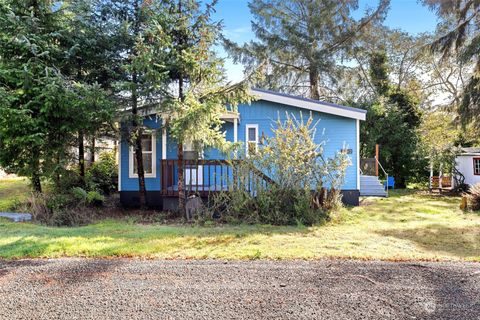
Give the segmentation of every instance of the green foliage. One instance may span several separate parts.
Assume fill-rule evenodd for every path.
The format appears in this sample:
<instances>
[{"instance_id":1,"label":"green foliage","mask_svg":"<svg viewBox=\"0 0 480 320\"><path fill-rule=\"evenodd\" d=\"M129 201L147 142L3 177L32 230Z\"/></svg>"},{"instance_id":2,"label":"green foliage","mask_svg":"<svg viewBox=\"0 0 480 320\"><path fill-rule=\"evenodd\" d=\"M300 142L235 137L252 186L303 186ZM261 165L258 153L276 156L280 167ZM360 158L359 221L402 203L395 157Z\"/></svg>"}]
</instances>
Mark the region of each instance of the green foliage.
<instances>
[{"instance_id":1,"label":"green foliage","mask_svg":"<svg viewBox=\"0 0 480 320\"><path fill-rule=\"evenodd\" d=\"M82 188L78 187L74 187L71 192L72 192L73 197L82 204L85 204L87 201L87 191L86 191Z\"/></svg>"},{"instance_id":2,"label":"green foliage","mask_svg":"<svg viewBox=\"0 0 480 320\"><path fill-rule=\"evenodd\" d=\"M478 32L480 25L480 3L477 1L459 1L423 0L431 9L435 10L441 19L441 23L446 31L443 35L434 41L431 46L432 51L442 53L444 60L450 56L454 56L463 64L470 63L474 63L474 70L462 93L462 100L457 111L464 125L469 124L473 124L477 131L480 131L480 44L480 33Z\"/></svg>"},{"instance_id":3,"label":"green foliage","mask_svg":"<svg viewBox=\"0 0 480 320\"><path fill-rule=\"evenodd\" d=\"M118 167L116 163L115 156L113 152L99 154L99 160L93 163L87 170L86 175L86 179L87 185L89 190L99 190L105 195L109 195L116 191L117 187L118 171Z\"/></svg>"},{"instance_id":4,"label":"green foliage","mask_svg":"<svg viewBox=\"0 0 480 320\"><path fill-rule=\"evenodd\" d=\"M105 202L105 198L102 194L97 191L89 191L86 198L87 204L95 206L102 206L104 203Z\"/></svg>"},{"instance_id":5,"label":"green foliage","mask_svg":"<svg viewBox=\"0 0 480 320\"><path fill-rule=\"evenodd\" d=\"M380 145L380 161L388 173L394 176L398 187L405 187L408 179L415 179L426 175L428 165L425 154L421 153L419 127L421 123L422 115L419 105L419 99L412 93L403 88L394 87L389 83L387 74L388 70L388 62L384 52L377 52L372 55L370 70L371 82L376 86L376 101L363 107L368 111L366 120L361 127L361 156L366 157L373 157L376 143Z\"/></svg>"},{"instance_id":6,"label":"green foliage","mask_svg":"<svg viewBox=\"0 0 480 320\"><path fill-rule=\"evenodd\" d=\"M388 65L388 59L385 51L379 51L374 53L370 57L370 78L372 83L378 95L386 95L390 89L390 85Z\"/></svg>"},{"instance_id":7,"label":"green foliage","mask_svg":"<svg viewBox=\"0 0 480 320\"><path fill-rule=\"evenodd\" d=\"M316 124L311 116L308 120L297 119L287 114L287 119L283 121L279 120L272 125L274 136L265 139L258 151L241 160L233 162L233 179L228 193L222 193L214 198L213 210L221 214L224 218L231 217L250 223L260 222L279 225L294 224L311 225L330 218L329 214L340 206L341 200L336 189L342 185L347 167L351 162L345 153L339 153L332 158L326 159L323 153L324 142L319 144L315 143ZM272 180L266 184L262 182L262 172Z\"/></svg>"},{"instance_id":8,"label":"green foliage","mask_svg":"<svg viewBox=\"0 0 480 320\"><path fill-rule=\"evenodd\" d=\"M33 194L28 200L34 221L51 226L75 226L87 224L92 221L96 213L87 207L86 204L94 206L102 204L104 200L102 195L97 192L87 192L81 188L75 187L68 193L55 193Z\"/></svg>"},{"instance_id":9,"label":"green foliage","mask_svg":"<svg viewBox=\"0 0 480 320\"><path fill-rule=\"evenodd\" d=\"M94 81L87 83L79 78L72 81L73 75L69 72L73 69L70 58L73 52L87 52L80 43L72 42L73 26L72 12L68 10L69 2L58 3L59 9L48 0L28 1L19 1L5 0L0 3L0 88L0 165L11 172L30 177L36 192L41 192L41 177L52 178L62 169L68 168L72 142L77 131L82 130L90 131L90 126L98 127L99 122L103 123L112 119L113 112L105 93ZM89 73L76 67L75 75ZM74 66L82 65L81 58ZM74 30L78 35L83 34L80 30Z\"/></svg>"},{"instance_id":10,"label":"green foliage","mask_svg":"<svg viewBox=\"0 0 480 320\"><path fill-rule=\"evenodd\" d=\"M379 1L378 7L357 21L352 16L353 11L357 9L358 2L347 0L318 0L314 1L306 0L257 0L252 1L249 5L253 18L252 27L258 40L240 46L229 40L225 40L225 45L235 62L240 62L244 64L247 70L251 71L260 66L264 74L264 80L256 85L270 89L306 95L316 100L320 99L320 91L327 83L334 82L337 74L340 70L337 63L353 45L355 39L363 30L367 26L376 21L381 20L387 9L389 1ZM330 96L330 92L324 90L325 95Z\"/></svg>"},{"instance_id":11,"label":"green foliage","mask_svg":"<svg viewBox=\"0 0 480 320\"><path fill-rule=\"evenodd\" d=\"M167 112L170 134L181 144L188 142L194 143L196 147L202 148L215 147L225 150L229 145L226 141L221 128L223 121L219 118L226 110L227 106L233 111L239 103L249 102L253 99L249 94L249 85L247 81L234 85L227 84L223 58L218 57L214 48L221 36L222 24L212 19L212 15L214 11L215 1L205 6L201 5L199 1L188 1L181 4L177 0L164 1L163 9L173 13L168 18L162 21L161 29L170 41L159 53L154 53L164 64L162 69L167 76L163 89L162 103L159 111ZM171 90L172 86L176 89L173 94ZM150 63L146 65L147 69L151 67Z\"/></svg>"},{"instance_id":12,"label":"green foliage","mask_svg":"<svg viewBox=\"0 0 480 320\"><path fill-rule=\"evenodd\" d=\"M84 188L85 187L82 182L82 180L79 174L78 170L73 170L61 168L57 170L55 177L55 182L53 186L53 191L56 193L64 193L76 187Z\"/></svg>"}]
</instances>

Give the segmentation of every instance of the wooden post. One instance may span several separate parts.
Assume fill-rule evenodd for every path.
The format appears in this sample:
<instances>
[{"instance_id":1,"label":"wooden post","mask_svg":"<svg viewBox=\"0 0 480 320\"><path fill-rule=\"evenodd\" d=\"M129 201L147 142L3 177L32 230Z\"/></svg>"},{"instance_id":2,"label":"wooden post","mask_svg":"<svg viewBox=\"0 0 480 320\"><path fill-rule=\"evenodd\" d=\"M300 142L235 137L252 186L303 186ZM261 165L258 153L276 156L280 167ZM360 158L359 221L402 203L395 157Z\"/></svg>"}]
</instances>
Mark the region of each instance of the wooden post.
<instances>
[{"instance_id":1,"label":"wooden post","mask_svg":"<svg viewBox=\"0 0 480 320\"><path fill-rule=\"evenodd\" d=\"M443 171L443 164L440 164L439 175L439 185L440 193L442 189L442 185Z\"/></svg>"},{"instance_id":2,"label":"wooden post","mask_svg":"<svg viewBox=\"0 0 480 320\"><path fill-rule=\"evenodd\" d=\"M432 186L433 174L433 164L434 163L430 162L430 170L429 185L429 190L431 193L432 189L433 185Z\"/></svg>"},{"instance_id":3,"label":"wooden post","mask_svg":"<svg viewBox=\"0 0 480 320\"><path fill-rule=\"evenodd\" d=\"M379 164L378 166L379 160L379 144L376 144L375 149L375 157L376 161L375 162L375 171L377 178L379 175Z\"/></svg>"}]
</instances>

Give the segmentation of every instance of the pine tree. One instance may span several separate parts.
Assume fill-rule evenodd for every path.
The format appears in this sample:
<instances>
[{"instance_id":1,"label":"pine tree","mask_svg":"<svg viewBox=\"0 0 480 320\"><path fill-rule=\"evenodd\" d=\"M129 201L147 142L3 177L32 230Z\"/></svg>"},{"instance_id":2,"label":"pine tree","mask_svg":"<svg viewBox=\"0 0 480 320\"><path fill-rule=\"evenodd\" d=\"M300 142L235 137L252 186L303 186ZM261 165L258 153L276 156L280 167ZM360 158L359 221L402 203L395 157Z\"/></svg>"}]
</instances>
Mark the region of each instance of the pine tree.
<instances>
[{"instance_id":1,"label":"pine tree","mask_svg":"<svg viewBox=\"0 0 480 320\"><path fill-rule=\"evenodd\" d=\"M249 6L254 18L252 26L258 41L253 41L243 46L239 46L230 40L225 40L226 47L235 61L243 63L248 71L259 65L265 64L265 81L259 85L271 89L306 95L315 100L320 100L320 78L334 80L335 68L341 55L348 49L356 36L368 25L382 17L389 4L389 0L381 0L375 11L358 21L353 20L350 13L358 7L358 0L258 0L250 3Z\"/></svg>"},{"instance_id":2,"label":"pine tree","mask_svg":"<svg viewBox=\"0 0 480 320\"><path fill-rule=\"evenodd\" d=\"M64 25L63 12L54 8L52 0L30 0L28 1L0 1L0 8L0 114L0 165L10 171L30 177L35 191L42 192L41 177L48 174L47 170L51 167L52 155L65 148L66 142L64 137L71 130L74 119L67 103L68 97L66 81L57 67L61 62L64 52L61 46Z\"/></svg>"},{"instance_id":3,"label":"pine tree","mask_svg":"<svg viewBox=\"0 0 480 320\"><path fill-rule=\"evenodd\" d=\"M165 48L162 54L168 78L165 84L164 101L161 105L160 111L168 116L168 127L173 138L177 141L179 208L182 213L185 209L185 201L183 157L183 145L187 142L193 143L197 148L217 147L225 150L227 145L224 135L221 131L221 126L223 122L220 117L225 111L228 105L233 111L239 102L250 102L249 87L248 80L232 85L227 82L222 60L215 53L214 46L219 40L222 27L221 23L213 21L211 17L216 1L206 4L202 4L198 1L190 0L172 0L163 2L163 7L169 15L162 26L163 33L170 36L170 46Z\"/></svg>"}]
</instances>

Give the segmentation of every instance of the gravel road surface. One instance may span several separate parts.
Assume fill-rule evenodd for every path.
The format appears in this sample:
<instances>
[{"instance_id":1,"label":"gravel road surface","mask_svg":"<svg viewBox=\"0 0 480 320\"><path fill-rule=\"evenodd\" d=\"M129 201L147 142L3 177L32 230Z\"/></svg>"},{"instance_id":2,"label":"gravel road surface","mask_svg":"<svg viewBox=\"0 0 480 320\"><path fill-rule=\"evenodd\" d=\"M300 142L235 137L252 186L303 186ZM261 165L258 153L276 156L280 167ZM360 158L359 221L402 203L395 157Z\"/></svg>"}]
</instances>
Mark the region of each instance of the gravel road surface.
<instances>
[{"instance_id":1,"label":"gravel road surface","mask_svg":"<svg viewBox=\"0 0 480 320\"><path fill-rule=\"evenodd\" d=\"M326 260L310 262L304 261L277 262L273 261L228 262L218 261L177 261L120 259L104 260L80 259L43 260L0 261L0 319L244 319L460 319L465 320L480 319L480 263L399 263Z\"/></svg>"}]
</instances>

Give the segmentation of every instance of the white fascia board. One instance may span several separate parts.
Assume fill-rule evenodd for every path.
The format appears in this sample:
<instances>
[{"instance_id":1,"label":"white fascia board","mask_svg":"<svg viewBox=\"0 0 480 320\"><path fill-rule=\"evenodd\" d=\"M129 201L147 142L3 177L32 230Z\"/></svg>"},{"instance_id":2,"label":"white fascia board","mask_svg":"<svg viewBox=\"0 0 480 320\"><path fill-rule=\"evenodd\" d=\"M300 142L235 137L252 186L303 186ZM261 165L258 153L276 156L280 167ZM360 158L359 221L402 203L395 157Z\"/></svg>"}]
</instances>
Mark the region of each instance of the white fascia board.
<instances>
[{"instance_id":1,"label":"white fascia board","mask_svg":"<svg viewBox=\"0 0 480 320\"><path fill-rule=\"evenodd\" d=\"M256 96L258 96L260 100L263 100L287 105L314 111L330 114L336 115L349 118L356 119L364 121L366 118L366 113L359 110L360 111L353 110L353 108L342 108L319 102L300 99L293 97L289 97L285 95L279 95L267 92L252 89L252 93Z\"/></svg>"}]
</instances>

